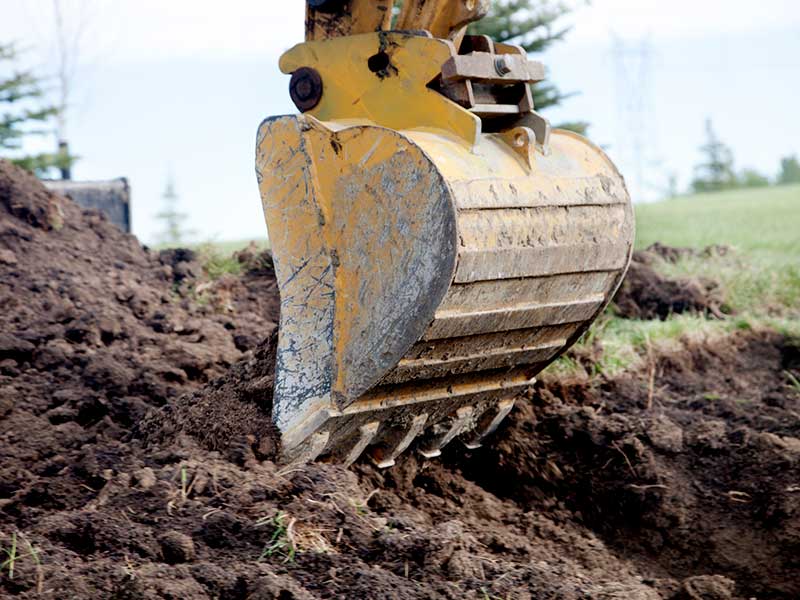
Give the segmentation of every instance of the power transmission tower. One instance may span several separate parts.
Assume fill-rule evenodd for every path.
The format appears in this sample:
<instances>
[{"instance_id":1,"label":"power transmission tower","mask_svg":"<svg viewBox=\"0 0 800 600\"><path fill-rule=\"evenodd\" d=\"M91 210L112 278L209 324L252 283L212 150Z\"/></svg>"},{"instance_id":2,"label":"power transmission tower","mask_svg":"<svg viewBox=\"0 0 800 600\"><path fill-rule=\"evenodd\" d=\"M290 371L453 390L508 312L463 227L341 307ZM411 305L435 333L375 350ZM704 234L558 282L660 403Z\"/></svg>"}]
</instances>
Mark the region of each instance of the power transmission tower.
<instances>
[{"instance_id":1,"label":"power transmission tower","mask_svg":"<svg viewBox=\"0 0 800 600\"><path fill-rule=\"evenodd\" d=\"M652 92L653 68L653 53L650 39L648 35L635 42L630 42L612 34L612 47L615 69L617 120L617 155L624 168L632 197L636 201L653 199L652 191L665 187L661 185L654 185L653 179L648 171L648 167L658 163L653 157L658 157L654 102Z\"/></svg>"}]
</instances>

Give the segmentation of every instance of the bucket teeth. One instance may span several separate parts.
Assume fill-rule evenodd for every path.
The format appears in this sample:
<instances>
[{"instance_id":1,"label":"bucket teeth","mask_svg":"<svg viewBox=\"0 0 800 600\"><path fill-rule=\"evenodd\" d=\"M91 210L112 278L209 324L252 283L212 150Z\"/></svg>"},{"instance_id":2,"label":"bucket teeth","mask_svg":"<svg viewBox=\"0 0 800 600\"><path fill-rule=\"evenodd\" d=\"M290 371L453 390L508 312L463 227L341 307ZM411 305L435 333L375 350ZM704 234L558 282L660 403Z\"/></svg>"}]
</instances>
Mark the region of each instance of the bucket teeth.
<instances>
[{"instance_id":1,"label":"bucket teeth","mask_svg":"<svg viewBox=\"0 0 800 600\"><path fill-rule=\"evenodd\" d=\"M344 466L348 467L355 462L374 438L379 428L380 424L378 421L372 421L362 425L359 429L359 437L355 444L348 453L343 462Z\"/></svg>"},{"instance_id":2,"label":"bucket teeth","mask_svg":"<svg viewBox=\"0 0 800 600\"><path fill-rule=\"evenodd\" d=\"M389 433L384 441L381 445L375 447L372 453L372 459L379 468L387 468L394 465L396 457L406 450L413 441L423 430L428 418L427 412L414 417L410 425L406 430L398 429Z\"/></svg>"},{"instance_id":3,"label":"bucket teeth","mask_svg":"<svg viewBox=\"0 0 800 600\"><path fill-rule=\"evenodd\" d=\"M514 405L514 399L507 399L499 402L494 406L483 413L478 421L477 427L463 438L463 442L466 447L470 449L475 449L481 447L483 438L495 431L502 421L510 412Z\"/></svg>"},{"instance_id":4,"label":"bucket teeth","mask_svg":"<svg viewBox=\"0 0 800 600\"><path fill-rule=\"evenodd\" d=\"M323 431L312 434L305 445L293 458L290 464L304 464L316 460L323 452L327 447L330 435L329 431Z\"/></svg>"},{"instance_id":5,"label":"bucket teeth","mask_svg":"<svg viewBox=\"0 0 800 600\"><path fill-rule=\"evenodd\" d=\"M441 453L441 449L456 437L468 429L471 422L474 411L474 406L465 406L458 409L455 415L449 422L445 422L443 427L434 429L420 445L419 452L427 458L438 457Z\"/></svg>"}]
</instances>

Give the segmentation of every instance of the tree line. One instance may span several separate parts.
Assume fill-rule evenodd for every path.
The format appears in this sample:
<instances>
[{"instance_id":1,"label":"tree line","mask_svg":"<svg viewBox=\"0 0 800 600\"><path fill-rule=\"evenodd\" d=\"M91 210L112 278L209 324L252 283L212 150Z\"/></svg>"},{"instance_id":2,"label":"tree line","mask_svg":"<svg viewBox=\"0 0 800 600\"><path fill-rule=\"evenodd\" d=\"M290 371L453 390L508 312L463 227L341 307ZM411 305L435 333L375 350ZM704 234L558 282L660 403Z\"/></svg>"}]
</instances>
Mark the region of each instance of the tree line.
<instances>
[{"instance_id":1,"label":"tree line","mask_svg":"<svg viewBox=\"0 0 800 600\"><path fill-rule=\"evenodd\" d=\"M781 159L777 176L772 178L752 168L747 168L737 171L734 165L733 151L718 136L713 126L711 119L706 119L706 141L700 148L703 159L695 168L694 177L691 183L691 191L695 193L715 192L735 189L765 187L771 185L784 185L800 183L800 164L797 155L786 156Z\"/></svg>"}]
</instances>

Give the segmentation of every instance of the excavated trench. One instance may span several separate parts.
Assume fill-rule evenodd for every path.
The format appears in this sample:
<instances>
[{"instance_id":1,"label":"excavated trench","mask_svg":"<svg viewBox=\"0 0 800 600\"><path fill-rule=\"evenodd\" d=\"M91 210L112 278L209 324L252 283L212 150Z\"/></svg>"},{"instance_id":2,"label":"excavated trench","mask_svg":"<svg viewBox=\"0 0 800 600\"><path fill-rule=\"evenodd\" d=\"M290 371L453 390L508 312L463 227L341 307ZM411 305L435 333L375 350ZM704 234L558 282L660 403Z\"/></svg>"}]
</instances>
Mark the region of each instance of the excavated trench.
<instances>
[{"instance_id":1,"label":"excavated trench","mask_svg":"<svg viewBox=\"0 0 800 600\"><path fill-rule=\"evenodd\" d=\"M789 375L800 376L800 349L796 342L771 332L742 332L710 342L684 342L684 352L656 353L640 371L613 378L557 380L546 377L529 392L487 446L471 452L453 443L440 460L424 461L411 453L383 472L362 461L349 470L323 464L291 469L276 467L277 437L269 419L278 297L268 253L241 252L242 274L208 282L191 251L152 252L93 213L46 192L35 179L0 161L0 544L7 553L16 539L14 568L0 560L0 596L67 598L298 598L580 598L705 599L800 598L800 396ZM667 318L670 313L692 310L712 316L717 291L703 301L659 307L659 284L647 273L645 291L638 276L629 278L620 300L620 312L638 318Z\"/></svg>"}]
</instances>

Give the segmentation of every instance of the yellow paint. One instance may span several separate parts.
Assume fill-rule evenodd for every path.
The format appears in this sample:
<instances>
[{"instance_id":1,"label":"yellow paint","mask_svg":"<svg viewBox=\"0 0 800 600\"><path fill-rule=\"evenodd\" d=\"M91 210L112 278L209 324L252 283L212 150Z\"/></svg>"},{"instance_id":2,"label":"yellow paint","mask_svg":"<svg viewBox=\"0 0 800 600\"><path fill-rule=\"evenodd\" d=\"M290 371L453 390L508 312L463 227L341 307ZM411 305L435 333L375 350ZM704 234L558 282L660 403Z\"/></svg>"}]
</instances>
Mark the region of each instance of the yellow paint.
<instances>
[{"instance_id":1,"label":"yellow paint","mask_svg":"<svg viewBox=\"0 0 800 600\"><path fill-rule=\"evenodd\" d=\"M404 261L410 253L425 252L418 242L425 224L423 214L432 185L442 194L445 189L434 165L418 147L397 132L373 126L331 126L304 115L300 138L295 127L275 127L260 140L258 163L262 176L261 187L266 219L271 232L274 252L291 264L298 265L321 250L332 257L334 280L334 377L333 392L352 399L353 382L349 380L348 355L364 346L364 341L354 338L372 318L368 304L384 297L388 273L396 273L398 284L403 286ZM313 305L320 297L314 271L291 269L291 287L313 291L298 296L303 301L282 308L282 334L303 338L302 323L310 301ZM299 164L273 163L276 146ZM306 208L289 213L300 217L294 222L287 222L287 205ZM298 185L292 168L304 170L303 185ZM387 188L387 182L403 188L403 193ZM280 282L290 275L278 273ZM382 304L388 305L392 298L383 298Z\"/></svg>"},{"instance_id":2,"label":"yellow paint","mask_svg":"<svg viewBox=\"0 0 800 600\"><path fill-rule=\"evenodd\" d=\"M354 119L366 119L382 126L397 130L422 130L450 134L470 146L476 143L481 130L480 118L426 86L440 73L442 64L456 52L454 46L449 41L396 33L372 33L300 44L287 51L280 59L280 70L288 74L304 66L316 69L322 78L323 94L320 103L307 113L322 121ZM369 58L382 51L386 53L391 65L382 77L371 71L368 65Z\"/></svg>"}]
</instances>

